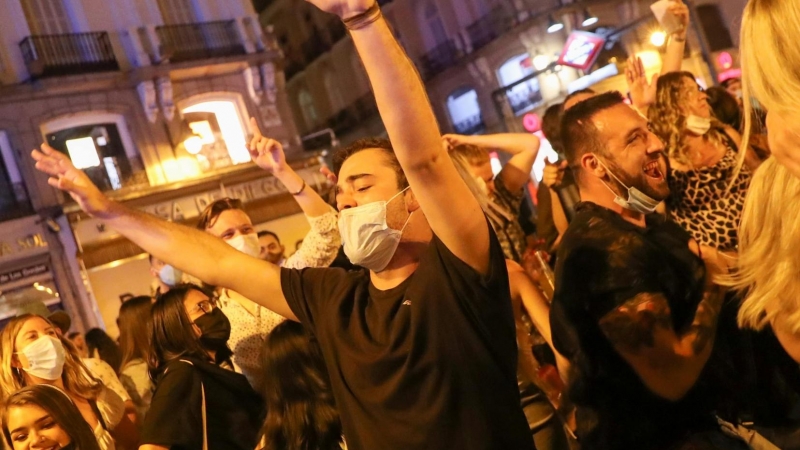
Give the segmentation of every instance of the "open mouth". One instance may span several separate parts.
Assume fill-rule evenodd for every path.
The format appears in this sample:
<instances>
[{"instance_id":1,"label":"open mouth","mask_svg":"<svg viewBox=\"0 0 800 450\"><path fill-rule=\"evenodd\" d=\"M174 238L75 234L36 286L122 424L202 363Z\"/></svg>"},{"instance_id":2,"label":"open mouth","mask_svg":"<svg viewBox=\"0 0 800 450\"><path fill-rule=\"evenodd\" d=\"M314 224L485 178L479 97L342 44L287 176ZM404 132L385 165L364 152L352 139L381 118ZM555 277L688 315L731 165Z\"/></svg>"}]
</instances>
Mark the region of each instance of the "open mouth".
<instances>
[{"instance_id":1,"label":"open mouth","mask_svg":"<svg viewBox=\"0 0 800 450\"><path fill-rule=\"evenodd\" d=\"M661 168L659 160L654 160L645 165L643 168L644 173L649 177L658 180L664 180L664 174Z\"/></svg>"}]
</instances>

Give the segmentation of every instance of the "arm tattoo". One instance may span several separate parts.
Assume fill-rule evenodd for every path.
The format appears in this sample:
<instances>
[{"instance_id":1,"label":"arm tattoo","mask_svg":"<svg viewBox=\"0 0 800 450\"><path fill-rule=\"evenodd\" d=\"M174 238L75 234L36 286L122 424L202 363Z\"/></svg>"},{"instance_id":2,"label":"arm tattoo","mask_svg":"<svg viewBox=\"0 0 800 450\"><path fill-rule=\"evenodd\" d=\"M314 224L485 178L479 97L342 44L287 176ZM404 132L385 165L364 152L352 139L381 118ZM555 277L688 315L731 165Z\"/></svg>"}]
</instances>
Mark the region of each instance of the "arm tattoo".
<instances>
[{"instance_id":1,"label":"arm tattoo","mask_svg":"<svg viewBox=\"0 0 800 450\"><path fill-rule=\"evenodd\" d=\"M620 306L603 316L599 323L600 328L609 340L615 347L631 353L636 353L644 347L652 347L654 343L654 330L658 327L672 330L672 320L670 307L663 295L651 293L640 293Z\"/></svg>"}]
</instances>

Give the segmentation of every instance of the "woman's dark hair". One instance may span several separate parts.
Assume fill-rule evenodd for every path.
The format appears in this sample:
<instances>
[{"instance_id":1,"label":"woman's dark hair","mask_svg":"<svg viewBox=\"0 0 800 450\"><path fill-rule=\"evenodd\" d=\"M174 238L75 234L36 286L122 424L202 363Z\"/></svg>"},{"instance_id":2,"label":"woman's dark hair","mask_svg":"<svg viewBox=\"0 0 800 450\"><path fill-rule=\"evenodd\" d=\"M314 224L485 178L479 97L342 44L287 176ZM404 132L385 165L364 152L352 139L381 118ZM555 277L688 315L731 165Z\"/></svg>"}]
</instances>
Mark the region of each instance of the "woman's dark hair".
<instances>
[{"instance_id":1,"label":"woman's dark hair","mask_svg":"<svg viewBox=\"0 0 800 450\"><path fill-rule=\"evenodd\" d=\"M546 138L550 143L553 150L560 154L563 154L563 147L561 137L561 125L563 114L563 103L559 103L549 106L545 111L542 121L542 131Z\"/></svg>"},{"instance_id":2,"label":"woman's dark hair","mask_svg":"<svg viewBox=\"0 0 800 450\"><path fill-rule=\"evenodd\" d=\"M713 111L715 117L721 122L733 128L738 131L742 129L743 121L742 111L735 97L722 87L714 86L706 90L708 101Z\"/></svg>"},{"instance_id":3,"label":"woman's dark hair","mask_svg":"<svg viewBox=\"0 0 800 450\"><path fill-rule=\"evenodd\" d=\"M262 433L265 443L263 450L340 450L342 440L342 427L331 390L329 379L319 347L306 334L301 324L287 320L278 325L268 336L263 348L264 386L268 386L264 393L268 411Z\"/></svg>"},{"instance_id":4,"label":"woman's dark hair","mask_svg":"<svg viewBox=\"0 0 800 450\"><path fill-rule=\"evenodd\" d=\"M152 307L150 326L150 349L147 360L152 380L156 380L168 363L182 357L191 357L211 361L210 357L200 343L199 338L193 329L193 324L185 310L184 302L189 292L194 290L213 299L213 294L196 285L190 284L179 284L160 296ZM223 351L217 351L216 358L218 362L228 360L233 353L226 347Z\"/></svg>"},{"instance_id":5,"label":"woman's dark hair","mask_svg":"<svg viewBox=\"0 0 800 450\"><path fill-rule=\"evenodd\" d=\"M150 296L137 296L123 303L120 308L118 321L120 333L120 347L122 355L122 361L120 367L120 371L124 369L127 364L134 360L140 359L146 360L147 353L150 346L150 332L149 324L153 300Z\"/></svg>"},{"instance_id":6,"label":"woman's dark hair","mask_svg":"<svg viewBox=\"0 0 800 450\"><path fill-rule=\"evenodd\" d=\"M3 433L9 448L14 448L11 439L11 431L8 427L8 416L11 408L29 405L35 405L46 411L50 416L69 436L76 450L101 450L91 428L83 418L80 412L71 399L57 387L43 384L27 386L11 395L4 403L2 411L2 421Z\"/></svg>"},{"instance_id":7,"label":"woman's dark hair","mask_svg":"<svg viewBox=\"0 0 800 450\"><path fill-rule=\"evenodd\" d=\"M242 200L235 198L222 198L211 203L204 209L199 218L196 228L203 231L211 227L213 227L221 213L228 210L244 210Z\"/></svg>"},{"instance_id":8,"label":"woman's dark hair","mask_svg":"<svg viewBox=\"0 0 800 450\"><path fill-rule=\"evenodd\" d=\"M89 355L92 355L96 349L99 357L113 368L115 372L119 372L121 364L122 358L120 350L115 341L104 331L98 328L94 328L85 333L85 339Z\"/></svg>"}]
</instances>

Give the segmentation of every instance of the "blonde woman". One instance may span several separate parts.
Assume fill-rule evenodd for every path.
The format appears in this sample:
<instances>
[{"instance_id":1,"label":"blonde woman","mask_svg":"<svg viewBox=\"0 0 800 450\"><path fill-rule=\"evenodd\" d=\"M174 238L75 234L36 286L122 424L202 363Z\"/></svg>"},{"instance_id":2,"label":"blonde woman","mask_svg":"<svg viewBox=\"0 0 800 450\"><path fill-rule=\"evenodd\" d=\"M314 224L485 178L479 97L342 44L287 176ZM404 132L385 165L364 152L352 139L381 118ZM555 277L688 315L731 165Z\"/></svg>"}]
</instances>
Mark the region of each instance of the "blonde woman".
<instances>
[{"instance_id":1,"label":"blonde woman","mask_svg":"<svg viewBox=\"0 0 800 450\"><path fill-rule=\"evenodd\" d=\"M769 112L767 118L768 138L773 157L767 160L754 177L743 213L740 234L740 251L735 285L746 291L746 297L739 311L739 326L757 329L770 326L789 355L800 363L800 213L800 152L796 144L800 138L800 49L795 45L800 36L800 3L795 0L751 0L745 10L741 32L741 59L744 78L745 120L745 142L753 131L751 98L755 98Z\"/></svg>"},{"instance_id":2,"label":"blonde woman","mask_svg":"<svg viewBox=\"0 0 800 450\"><path fill-rule=\"evenodd\" d=\"M102 450L133 449L138 443L138 432L124 413L124 404L121 398L94 378L80 361L72 344L58 333L51 322L41 316L26 314L12 319L0 333L0 393L4 401L17 391L27 386L45 384L55 386L67 393L93 431Z\"/></svg>"}]
</instances>

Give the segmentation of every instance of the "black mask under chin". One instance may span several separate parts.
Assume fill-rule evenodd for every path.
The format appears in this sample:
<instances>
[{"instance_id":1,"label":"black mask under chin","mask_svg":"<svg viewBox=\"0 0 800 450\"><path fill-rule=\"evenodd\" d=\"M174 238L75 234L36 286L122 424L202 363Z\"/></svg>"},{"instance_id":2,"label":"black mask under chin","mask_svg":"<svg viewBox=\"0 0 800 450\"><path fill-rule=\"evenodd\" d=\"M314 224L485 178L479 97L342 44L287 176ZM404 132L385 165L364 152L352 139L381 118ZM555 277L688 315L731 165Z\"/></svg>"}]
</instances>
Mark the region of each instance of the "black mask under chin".
<instances>
[{"instance_id":1,"label":"black mask under chin","mask_svg":"<svg viewBox=\"0 0 800 450\"><path fill-rule=\"evenodd\" d=\"M231 330L231 325L228 319L220 309L214 308L211 312L205 314L194 321L194 324L198 326L201 330L200 343L207 349L213 351L217 351L225 347L230 336Z\"/></svg>"}]
</instances>

